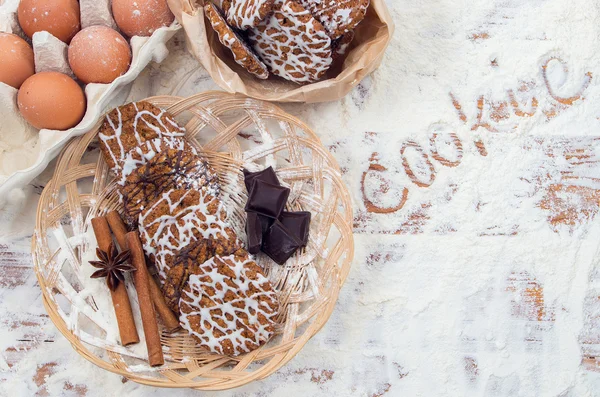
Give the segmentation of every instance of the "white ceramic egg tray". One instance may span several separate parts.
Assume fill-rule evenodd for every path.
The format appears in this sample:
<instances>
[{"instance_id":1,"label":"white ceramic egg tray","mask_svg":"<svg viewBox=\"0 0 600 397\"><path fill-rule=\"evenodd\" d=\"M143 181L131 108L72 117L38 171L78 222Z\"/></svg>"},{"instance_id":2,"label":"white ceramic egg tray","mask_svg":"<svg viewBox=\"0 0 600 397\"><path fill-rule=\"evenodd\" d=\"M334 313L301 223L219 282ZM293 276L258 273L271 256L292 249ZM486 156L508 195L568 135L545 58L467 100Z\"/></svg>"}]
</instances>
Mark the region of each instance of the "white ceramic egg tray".
<instances>
[{"instance_id":1,"label":"white ceramic egg tray","mask_svg":"<svg viewBox=\"0 0 600 397\"><path fill-rule=\"evenodd\" d=\"M128 94L129 86L150 62L162 62L168 54L166 43L181 27L175 21L171 26L158 29L149 37L133 37L130 41L132 52L132 61L129 71L109 84L86 84L87 109L84 117L78 125L66 131L38 130L29 125L20 115L17 105L17 90L0 82L0 209L14 190L23 187L43 171L51 160L57 155L70 138L83 134L89 130L109 107L120 105ZM66 46L45 31L43 34L36 34L33 41L34 48L42 48L36 52L36 72L51 70L70 73L66 59ZM109 0L80 0L82 28L93 25L103 24L115 28L114 22L110 15ZM19 0L0 0L0 32L14 33L31 42L22 32L17 21L17 11Z\"/></svg>"}]
</instances>

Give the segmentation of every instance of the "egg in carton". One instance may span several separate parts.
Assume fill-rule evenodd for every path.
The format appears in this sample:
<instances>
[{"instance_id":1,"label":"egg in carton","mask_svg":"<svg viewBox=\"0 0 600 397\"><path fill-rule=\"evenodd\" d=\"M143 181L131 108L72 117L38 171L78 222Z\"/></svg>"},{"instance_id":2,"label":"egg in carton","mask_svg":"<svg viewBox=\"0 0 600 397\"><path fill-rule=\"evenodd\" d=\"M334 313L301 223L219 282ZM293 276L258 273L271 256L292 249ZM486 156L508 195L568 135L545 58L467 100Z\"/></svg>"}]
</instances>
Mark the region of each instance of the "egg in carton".
<instances>
[{"instance_id":1,"label":"egg in carton","mask_svg":"<svg viewBox=\"0 0 600 397\"><path fill-rule=\"evenodd\" d=\"M47 4L53 1L31 0L0 0L0 33L15 34L31 44L34 53L35 77L48 72L67 76L78 81L77 86L85 88L85 95L80 121L70 128L36 128L25 120L18 105L19 90L0 81L0 116L3 121L0 125L0 208L7 201L13 190L20 188L35 178L60 151L62 147L71 137L83 134L97 122L107 108L122 103L128 93L129 85L151 61L162 62L168 54L166 43L180 28L164 2L152 0L82 0L78 2L71 0L55 0L67 3L71 1L78 6L80 26L73 30L75 35L80 29L111 30L118 35L117 30L130 39L122 38L130 47L130 62L120 75L109 83L85 83L82 75L78 80L69 63L69 42L72 37L62 40L44 29L28 36L32 28L26 23L19 24L19 6L21 2ZM31 24L40 23L39 19L33 18ZM23 7L30 13L35 7ZM70 97L77 97L77 93L70 91ZM83 43L82 47L91 47L90 43ZM85 37L93 44L98 44L93 40ZM155 6L164 3L164 8ZM83 71L89 66L84 63ZM113 11L119 15L113 18ZM37 122L28 116L29 121ZM53 113L53 119L59 118ZM155 22L148 23L149 18Z\"/></svg>"}]
</instances>

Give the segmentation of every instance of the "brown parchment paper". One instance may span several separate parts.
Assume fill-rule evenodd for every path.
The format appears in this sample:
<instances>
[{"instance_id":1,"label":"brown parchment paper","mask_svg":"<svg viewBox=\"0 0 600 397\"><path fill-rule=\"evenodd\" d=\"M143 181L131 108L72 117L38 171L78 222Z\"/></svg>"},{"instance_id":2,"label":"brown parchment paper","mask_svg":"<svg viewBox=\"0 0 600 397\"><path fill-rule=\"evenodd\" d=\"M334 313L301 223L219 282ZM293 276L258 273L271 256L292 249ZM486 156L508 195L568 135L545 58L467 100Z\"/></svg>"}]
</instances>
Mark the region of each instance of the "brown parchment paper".
<instances>
[{"instance_id":1,"label":"brown parchment paper","mask_svg":"<svg viewBox=\"0 0 600 397\"><path fill-rule=\"evenodd\" d=\"M356 28L355 37L345 59L332 66L325 79L319 82L305 85L298 85L273 75L267 80L257 79L236 64L229 49L222 46L212 28L205 19L201 0L197 3L193 0L168 0L169 6L186 33L188 48L209 73L217 85L231 93L239 93L262 100L284 102L304 102L308 103L332 101L342 98L366 76L376 69L380 64L385 50L391 40L394 28L393 22L384 0L372 0L365 18Z\"/></svg>"}]
</instances>

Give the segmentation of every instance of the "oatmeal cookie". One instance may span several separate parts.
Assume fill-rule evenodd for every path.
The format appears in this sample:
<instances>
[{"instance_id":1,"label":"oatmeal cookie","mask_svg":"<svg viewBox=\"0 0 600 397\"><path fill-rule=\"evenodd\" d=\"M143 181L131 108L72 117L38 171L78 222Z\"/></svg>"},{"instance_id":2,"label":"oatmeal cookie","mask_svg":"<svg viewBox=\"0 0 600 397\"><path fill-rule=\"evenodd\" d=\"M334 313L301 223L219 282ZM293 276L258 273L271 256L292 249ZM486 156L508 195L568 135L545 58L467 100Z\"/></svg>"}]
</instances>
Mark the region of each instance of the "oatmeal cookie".
<instances>
[{"instance_id":1,"label":"oatmeal cookie","mask_svg":"<svg viewBox=\"0 0 600 397\"><path fill-rule=\"evenodd\" d=\"M348 49L350 45L353 40L355 35L354 31L349 31L337 39L332 42L333 58L337 60L345 55L346 55Z\"/></svg>"},{"instance_id":2,"label":"oatmeal cookie","mask_svg":"<svg viewBox=\"0 0 600 397\"><path fill-rule=\"evenodd\" d=\"M177 252L197 240L204 239L228 239L233 232L226 220L227 216L226 209L218 198L204 191L176 189L164 193L156 200L148 205L139 215L139 230L144 249L148 258L156 264L161 280L165 279L166 273L173 263L174 258Z\"/></svg>"},{"instance_id":3,"label":"oatmeal cookie","mask_svg":"<svg viewBox=\"0 0 600 397\"><path fill-rule=\"evenodd\" d=\"M320 21L330 35L332 39L336 39L355 28L365 17L369 4L369 0L297 0L314 15L316 19Z\"/></svg>"},{"instance_id":4,"label":"oatmeal cookie","mask_svg":"<svg viewBox=\"0 0 600 397\"><path fill-rule=\"evenodd\" d=\"M261 79L267 79L269 75L267 68L240 36L227 24L219 9L211 3L207 3L204 8L206 17L208 18L213 28L216 32L221 43L226 47L230 49L236 62L252 74Z\"/></svg>"},{"instance_id":5,"label":"oatmeal cookie","mask_svg":"<svg viewBox=\"0 0 600 397\"><path fill-rule=\"evenodd\" d=\"M256 26L261 21L267 17L272 10L274 2L274 0L224 0L222 3L222 9L229 25L235 28L243 30Z\"/></svg>"},{"instance_id":6,"label":"oatmeal cookie","mask_svg":"<svg viewBox=\"0 0 600 397\"><path fill-rule=\"evenodd\" d=\"M182 293L180 301L180 321L182 325L202 347L213 353L234 356L249 352L258 348L267 342L275 332L275 321L279 308L277 297L269 280L265 277L260 268L249 256L247 252L242 250L233 255L214 257L200 266L189 278L188 282Z\"/></svg>"},{"instance_id":7,"label":"oatmeal cookie","mask_svg":"<svg viewBox=\"0 0 600 397\"><path fill-rule=\"evenodd\" d=\"M276 0L273 13L255 27L248 30L248 37L253 48L272 73L296 83L304 83L317 81L324 75L331 65L332 61L331 39L320 22L313 17L310 12L297 2L292 0Z\"/></svg>"},{"instance_id":8,"label":"oatmeal cookie","mask_svg":"<svg viewBox=\"0 0 600 397\"><path fill-rule=\"evenodd\" d=\"M217 196L219 192L218 178L205 159L197 155L191 146L187 146L183 150L169 149L162 150L145 164L141 165L128 175L119 190L124 208L125 220L131 226L137 225L138 217L141 211L165 192L174 189L184 189L205 190L213 196Z\"/></svg>"},{"instance_id":9,"label":"oatmeal cookie","mask_svg":"<svg viewBox=\"0 0 600 397\"><path fill-rule=\"evenodd\" d=\"M164 281L161 288L167 304L175 313L179 313L179 301L181 293L189 277L190 273L198 273L200 266L215 255L226 256L235 253L242 248L242 244L230 228L226 233L230 237L214 239L213 238L197 240L179 251L175 257L173 263L167 271Z\"/></svg>"},{"instance_id":10,"label":"oatmeal cookie","mask_svg":"<svg viewBox=\"0 0 600 397\"><path fill-rule=\"evenodd\" d=\"M121 177L121 171L125 168L132 170L136 166L126 162L129 152L136 153L136 149L146 147L149 140L154 142L148 148L148 153L164 144L168 144L172 147L182 145L185 129L179 126L171 115L165 111L147 102L139 102L128 104L114 109L107 115L100 129L98 136L100 143L100 148L108 165L118 177ZM157 137L160 141L153 141Z\"/></svg>"},{"instance_id":11,"label":"oatmeal cookie","mask_svg":"<svg viewBox=\"0 0 600 397\"><path fill-rule=\"evenodd\" d=\"M188 145L184 139L178 138L153 138L155 139L148 140L130 150L125 156L120 169L113 169L119 186L123 186L127 177L135 170L139 167L145 164L153 158L156 154L168 149L179 150L187 150L195 154L196 152L194 148Z\"/></svg>"}]
</instances>

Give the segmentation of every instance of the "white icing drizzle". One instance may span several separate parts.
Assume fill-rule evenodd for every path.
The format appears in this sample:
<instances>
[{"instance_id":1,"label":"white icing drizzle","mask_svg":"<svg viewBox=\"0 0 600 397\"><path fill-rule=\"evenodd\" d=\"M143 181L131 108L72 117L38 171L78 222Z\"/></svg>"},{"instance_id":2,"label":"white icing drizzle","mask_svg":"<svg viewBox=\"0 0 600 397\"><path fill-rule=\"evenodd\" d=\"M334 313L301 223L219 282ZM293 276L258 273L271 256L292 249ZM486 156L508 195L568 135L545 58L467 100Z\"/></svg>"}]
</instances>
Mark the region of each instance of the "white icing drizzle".
<instances>
[{"instance_id":1,"label":"white icing drizzle","mask_svg":"<svg viewBox=\"0 0 600 397\"><path fill-rule=\"evenodd\" d=\"M273 0L231 0L229 8L226 10L227 22L232 26L244 30L256 26L266 15L272 6Z\"/></svg>"},{"instance_id":2,"label":"white icing drizzle","mask_svg":"<svg viewBox=\"0 0 600 397\"><path fill-rule=\"evenodd\" d=\"M213 257L200 266L200 273L191 275L188 280L188 286L183 290L180 302L181 313L180 322L183 328L196 337L202 346L217 354L224 354L222 343L226 340L232 341L233 349L233 356L249 352L254 349L246 347L247 341L256 348L270 339L273 333L278 304L276 295L270 286L270 281L258 270L254 279L250 279L250 269L247 265L254 262L247 257L239 260L233 255L225 257ZM190 318L194 316L199 316L200 329L196 330L191 327ZM225 264L236 276L231 277L219 271L219 266ZM205 307L202 303L202 299L207 297L210 301L211 307ZM242 333L249 329L251 337L245 337ZM240 313L246 314L248 320L241 318ZM259 315L264 316L263 325L259 320ZM251 287L259 291L252 294ZM267 302L258 300L265 297ZM213 296L206 291L214 291ZM225 326L220 325L218 320L222 321ZM265 291L263 285L269 285ZM219 336L215 335L215 331L219 332ZM273 308L266 303L272 303ZM190 310L184 310L186 305Z\"/></svg>"},{"instance_id":3,"label":"white icing drizzle","mask_svg":"<svg viewBox=\"0 0 600 397\"><path fill-rule=\"evenodd\" d=\"M312 16L308 10L294 11L293 7L300 7L300 5L290 0L277 0L274 12L256 27L248 30L248 36L253 48L268 67L271 72L284 78L299 83L313 82L320 79L332 64L331 39L320 23ZM294 26L286 26L282 23L290 23ZM308 23L302 22L308 16Z\"/></svg>"},{"instance_id":4,"label":"white icing drizzle","mask_svg":"<svg viewBox=\"0 0 600 397\"><path fill-rule=\"evenodd\" d=\"M133 103L137 113L134 119L133 126L134 135L140 145L145 140L138 134L137 126L140 120L141 120L161 138L172 138L183 137L185 134L185 129L181 127L173 120L169 117L166 118L168 125L164 124L162 116L167 112L163 109L160 109L160 113L157 115L149 111L145 110L140 111L137 106L137 103ZM160 127L155 126L142 116L147 116L156 120Z\"/></svg>"},{"instance_id":5,"label":"white icing drizzle","mask_svg":"<svg viewBox=\"0 0 600 397\"><path fill-rule=\"evenodd\" d=\"M175 198L182 190L171 190L166 192L148 208L141 212L139 218L139 230L144 249L147 255L154 258L160 277L164 279L176 252L199 238L227 238L226 229L230 226L226 220L227 213L224 206L218 199L204 191L188 190L178 199ZM184 206L182 201L192 194L198 195L193 205ZM157 216L158 207L167 204L168 211ZM209 210L209 206L217 202L217 209L213 214Z\"/></svg>"},{"instance_id":6,"label":"white icing drizzle","mask_svg":"<svg viewBox=\"0 0 600 397\"><path fill-rule=\"evenodd\" d=\"M145 164L157 155L161 151L169 149L183 150L187 147L192 153L196 154L196 150L192 147L187 145L184 140L173 138L157 138L146 141L142 144L134 148L127 153L122 160L120 173L121 177L118 181L118 184L123 185L127 177L137 168Z\"/></svg>"},{"instance_id":7,"label":"white icing drizzle","mask_svg":"<svg viewBox=\"0 0 600 397\"><path fill-rule=\"evenodd\" d=\"M158 115L146 110L140 111L136 103L132 103L137 113L136 113L133 123L133 129L132 133L141 148L148 139L140 135L137 127L140 120L144 123L156 133L158 139L175 139L182 138L185 134L185 129L181 127L173 120L169 117L166 117L167 123L162 122L165 110L161 109ZM115 165L111 170L117 174L123 167L123 163L132 148L125 148L122 139L123 133L123 120L120 108L116 108L118 119L116 125L107 114L106 119L111 128L112 134L99 133L99 138L108 151ZM112 141L116 141L118 145L118 150L116 154L109 144ZM154 126L145 119L145 117L155 120L158 126ZM128 163L128 170L132 165Z\"/></svg>"}]
</instances>

